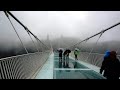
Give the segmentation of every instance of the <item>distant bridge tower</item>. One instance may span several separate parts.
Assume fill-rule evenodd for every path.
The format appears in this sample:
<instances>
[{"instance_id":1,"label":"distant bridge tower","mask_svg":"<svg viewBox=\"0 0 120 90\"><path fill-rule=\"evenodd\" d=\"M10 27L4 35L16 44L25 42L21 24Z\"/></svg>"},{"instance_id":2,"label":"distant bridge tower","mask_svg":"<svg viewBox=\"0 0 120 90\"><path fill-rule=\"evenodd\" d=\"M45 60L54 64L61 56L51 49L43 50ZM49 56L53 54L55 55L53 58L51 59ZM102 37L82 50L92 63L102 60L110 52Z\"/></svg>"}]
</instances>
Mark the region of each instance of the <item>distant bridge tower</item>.
<instances>
[{"instance_id":1,"label":"distant bridge tower","mask_svg":"<svg viewBox=\"0 0 120 90\"><path fill-rule=\"evenodd\" d=\"M64 44L63 39L63 35L61 35L60 40L60 47L63 48L63 42Z\"/></svg>"},{"instance_id":2,"label":"distant bridge tower","mask_svg":"<svg viewBox=\"0 0 120 90\"><path fill-rule=\"evenodd\" d=\"M47 41L49 41L49 34L47 34Z\"/></svg>"},{"instance_id":3,"label":"distant bridge tower","mask_svg":"<svg viewBox=\"0 0 120 90\"><path fill-rule=\"evenodd\" d=\"M47 44L50 48L51 46L52 48L49 36L49 34L47 34L47 38L46 42L47 40Z\"/></svg>"}]
</instances>

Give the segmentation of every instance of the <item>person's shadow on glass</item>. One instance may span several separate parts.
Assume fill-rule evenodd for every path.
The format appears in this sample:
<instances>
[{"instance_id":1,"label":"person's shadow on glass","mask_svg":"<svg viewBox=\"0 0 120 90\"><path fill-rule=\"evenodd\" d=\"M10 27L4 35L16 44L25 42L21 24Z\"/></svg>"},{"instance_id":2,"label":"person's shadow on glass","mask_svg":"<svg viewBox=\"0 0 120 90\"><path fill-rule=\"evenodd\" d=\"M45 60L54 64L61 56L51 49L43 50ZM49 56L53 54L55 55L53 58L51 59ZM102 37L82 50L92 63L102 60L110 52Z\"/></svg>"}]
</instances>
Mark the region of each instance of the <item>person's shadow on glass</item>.
<instances>
[{"instance_id":1,"label":"person's shadow on glass","mask_svg":"<svg viewBox=\"0 0 120 90\"><path fill-rule=\"evenodd\" d=\"M62 68L62 62L59 62L59 68Z\"/></svg>"},{"instance_id":2,"label":"person's shadow on glass","mask_svg":"<svg viewBox=\"0 0 120 90\"><path fill-rule=\"evenodd\" d=\"M62 62L59 62L59 68L62 68ZM62 71L60 70L59 70L60 72Z\"/></svg>"}]
</instances>

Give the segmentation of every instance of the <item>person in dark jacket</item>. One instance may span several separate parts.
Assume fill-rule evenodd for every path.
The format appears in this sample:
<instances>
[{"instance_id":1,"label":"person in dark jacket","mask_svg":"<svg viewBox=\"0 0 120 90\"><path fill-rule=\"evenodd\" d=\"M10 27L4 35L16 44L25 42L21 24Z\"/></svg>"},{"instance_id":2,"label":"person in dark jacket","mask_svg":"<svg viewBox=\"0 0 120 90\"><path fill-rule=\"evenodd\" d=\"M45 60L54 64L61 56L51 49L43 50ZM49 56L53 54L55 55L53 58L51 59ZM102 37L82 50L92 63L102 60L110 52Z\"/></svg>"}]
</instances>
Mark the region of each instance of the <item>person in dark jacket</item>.
<instances>
[{"instance_id":1,"label":"person in dark jacket","mask_svg":"<svg viewBox=\"0 0 120 90\"><path fill-rule=\"evenodd\" d=\"M69 67L69 55L71 52L71 50L67 49L66 61L66 67L70 68Z\"/></svg>"},{"instance_id":2,"label":"person in dark jacket","mask_svg":"<svg viewBox=\"0 0 120 90\"><path fill-rule=\"evenodd\" d=\"M62 58L63 50L61 48L59 51L59 62L62 62Z\"/></svg>"},{"instance_id":3,"label":"person in dark jacket","mask_svg":"<svg viewBox=\"0 0 120 90\"><path fill-rule=\"evenodd\" d=\"M71 50L67 49L66 49L64 53L63 52L64 60L63 66L65 67L69 67L69 53L71 53Z\"/></svg>"},{"instance_id":4,"label":"person in dark jacket","mask_svg":"<svg viewBox=\"0 0 120 90\"><path fill-rule=\"evenodd\" d=\"M105 59L110 56L110 51L106 51L105 54L104 59Z\"/></svg>"},{"instance_id":5,"label":"person in dark jacket","mask_svg":"<svg viewBox=\"0 0 120 90\"><path fill-rule=\"evenodd\" d=\"M63 50L61 49L58 50L59 54L59 68L62 68L62 55L63 57L62 53L63 55Z\"/></svg>"},{"instance_id":6,"label":"person in dark jacket","mask_svg":"<svg viewBox=\"0 0 120 90\"><path fill-rule=\"evenodd\" d=\"M117 55L115 51L111 51L109 56L104 58L104 62L103 60L101 68L100 71L101 75L104 70L104 75L102 75L108 79L119 79L120 75L120 64L119 60L118 60L116 55Z\"/></svg>"}]
</instances>

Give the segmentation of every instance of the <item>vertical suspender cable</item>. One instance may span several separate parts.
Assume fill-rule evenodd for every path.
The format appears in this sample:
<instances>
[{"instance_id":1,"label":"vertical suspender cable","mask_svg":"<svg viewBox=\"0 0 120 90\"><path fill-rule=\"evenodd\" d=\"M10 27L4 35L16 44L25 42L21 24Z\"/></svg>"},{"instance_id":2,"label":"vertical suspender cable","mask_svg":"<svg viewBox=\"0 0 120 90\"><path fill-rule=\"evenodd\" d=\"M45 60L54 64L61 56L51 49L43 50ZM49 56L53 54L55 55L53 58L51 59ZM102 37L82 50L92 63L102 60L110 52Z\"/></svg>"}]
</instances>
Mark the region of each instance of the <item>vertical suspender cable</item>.
<instances>
[{"instance_id":1,"label":"vertical suspender cable","mask_svg":"<svg viewBox=\"0 0 120 90\"><path fill-rule=\"evenodd\" d=\"M100 38L104 32L102 32L96 42L95 45L91 50L88 56L85 61L87 61L89 57L93 51L97 44Z\"/></svg>"},{"instance_id":2,"label":"vertical suspender cable","mask_svg":"<svg viewBox=\"0 0 120 90\"><path fill-rule=\"evenodd\" d=\"M52 45L50 40L49 39L51 49L53 49Z\"/></svg>"},{"instance_id":3,"label":"vertical suspender cable","mask_svg":"<svg viewBox=\"0 0 120 90\"><path fill-rule=\"evenodd\" d=\"M38 52L39 52L39 50L36 45L29 32L27 32L31 39Z\"/></svg>"},{"instance_id":4,"label":"vertical suspender cable","mask_svg":"<svg viewBox=\"0 0 120 90\"><path fill-rule=\"evenodd\" d=\"M117 54L118 52L120 48L119 47L116 51Z\"/></svg>"},{"instance_id":5,"label":"vertical suspender cable","mask_svg":"<svg viewBox=\"0 0 120 90\"><path fill-rule=\"evenodd\" d=\"M109 30L112 28L116 27L116 26L120 25L120 22L117 23L111 26L106 29L101 31L94 35L88 38L87 39L89 39L96 36ZM75 44L71 46L68 47L70 47L74 46L86 40L86 39L84 40Z\"/></svg>"},{"instance_id":6,"label":"vertical suspender cable","mask_svg":"<svg viewBox=\"0 0 120 90\"><path fill-rule=\"evenodd\" d=\"M49 49L48 46L45 45L42 41L37 38L37 36L36 36L23 24L10 12L8 11L3 11L8 14L13 18L21 25L26 29L24 30L28 29L26 30L37 39L39 40L37 41L40 41L45 47Z\"/></svg>"},{"instance_id":7,"label":"vertical suspender cable","mask_svg":"<svg viewBox=\"0 0 120 90\"><path fill-rule=\"evenodd\" d=\"M41 52L43 52L42 44L41 46L40 43L38 39L37 40L38 43L41 48Z\"/></svg>"},{"instance_id":8,"label":"vertical suspender cable","mask_svg":"<svg viewBox=\"0 0 120 90\"><path fill-rule=\"evenodd\" d=\"M80 51L83 49L83 47L80 48ZM87 43L87 40L85 41L85 45ZM82 45L81 45L82 46Z\"/></svg>"},{"instance_id":9,"label":"vertical suspender cable","mask_svg":"<svg viewBox=\"0 0 120 90\"><path fill-rule=\"evenodd\" d=\"M20 41L27 54L28 54L28 52L21 39L14 26L11 20L10 19L8 14L7 13L6 11L5 14L10 22L14 30Z\"/></svg>"}]
</instances>

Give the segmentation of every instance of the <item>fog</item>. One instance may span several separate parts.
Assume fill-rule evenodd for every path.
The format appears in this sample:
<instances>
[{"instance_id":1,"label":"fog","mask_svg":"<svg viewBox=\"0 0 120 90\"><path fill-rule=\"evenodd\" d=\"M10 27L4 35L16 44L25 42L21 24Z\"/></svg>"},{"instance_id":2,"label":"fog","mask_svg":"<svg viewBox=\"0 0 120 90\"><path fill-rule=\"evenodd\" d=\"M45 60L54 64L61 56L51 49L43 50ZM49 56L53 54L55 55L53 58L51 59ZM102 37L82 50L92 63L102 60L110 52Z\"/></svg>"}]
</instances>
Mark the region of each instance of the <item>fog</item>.
<instances>
[{"instance_id":1,"label":"fog","mask_svg":"<svg viewBox=\"0 0 120 90\"><path fill-rule=\"evenodd\" d=\"M56 49L60 47L62 47L64 48L74 44L84 39L101 31L102 30L107 28L119 22L120 22L120 12L118 11L11 11L23 24L29 28L29 30L35 34L41 40L47 45L50 47L50 41L51 43L53 48ZM0 57L6 57L3 55L9 56L18 54L25 53L25 52L21 44L19 39L10 23L8 19L2 11L0 11ZM103 46L107 48L100 52L103 53L104 53L105 50L109 48L112 48L116 50L119 48L120 42L119 37L120 39L120 26L118 26L104 33L100 39L96 50L99 48L99 50L97 52L101 50L102 45L105 45ZM37 50L36 49L30 38L28 34L20 24L18 24L10 15L10 18L22 41L29 52L34 52ZM94 45L99 36L95 36L97 37L90 39L87 43L86 48L85 50L89 51L91 50L87 50L88 48L92 48ZM37 43L34 37L32 35L32 37L36 44L38 44ZM76 47L81 47L81 45L77 45ZM8 53L9 51L9 55L6 54L6 52ZM82 45L85 47L85 44ZM42 47L44 46L42 45L41 45ZM10 53L13 52L13 54ZM49 39L48 37L49 35ZM1 54L2 52L2 56Z\"/></svg>"},{"instance_id":2,"label":"fog","mask_svg":"<svg viewBox=\"0 0 120 90\"><path fill-rule=\"evenodd\" d=\"M61 35L64 36L69 37L73 37L77 38L84 39L102 30L107 28L112 25L120 21L120 12L118 11L10 11L23 23L36 35L41 39L46 39L48 33L50 37L50 39L61 37ZM0 15L0 23L5 23L1 25L5 25L3 27L7 26L6 23L10 23L2 16L4 15ZM24 30L18 30L20 34L21 33L24 33ZM117 32L114 34L119 35ZM18 26L21 28L22 28L19 24ZM108 38L110 35L111 34L108 34ZM2 30L0 33L1 33L4 31ZM15 25L16 27L16 23L14 23ZM13 19L12 21L14 21ZM16 28L18 29L18 27ZM9 26L10 28L10 25Z\"/></svg>"},{"instance_id":3,"label":"fog","mask_svg":"<svg viewBox=\"0 0 120 90\"><path fill-rule=\"evenodd\" d=\"M104 29L105 29L110 26L120 21L120 12L118 11L12 11L13 14L22 21L25 25L29 27L32 32L33 32L41 38L46 38L47 34L49 34L51 38L54 38L62 36L60 35L71 37L77 37L82 39L86 38L86 34L88 36L90 36Z\"/></svg>"}]
</instances>

